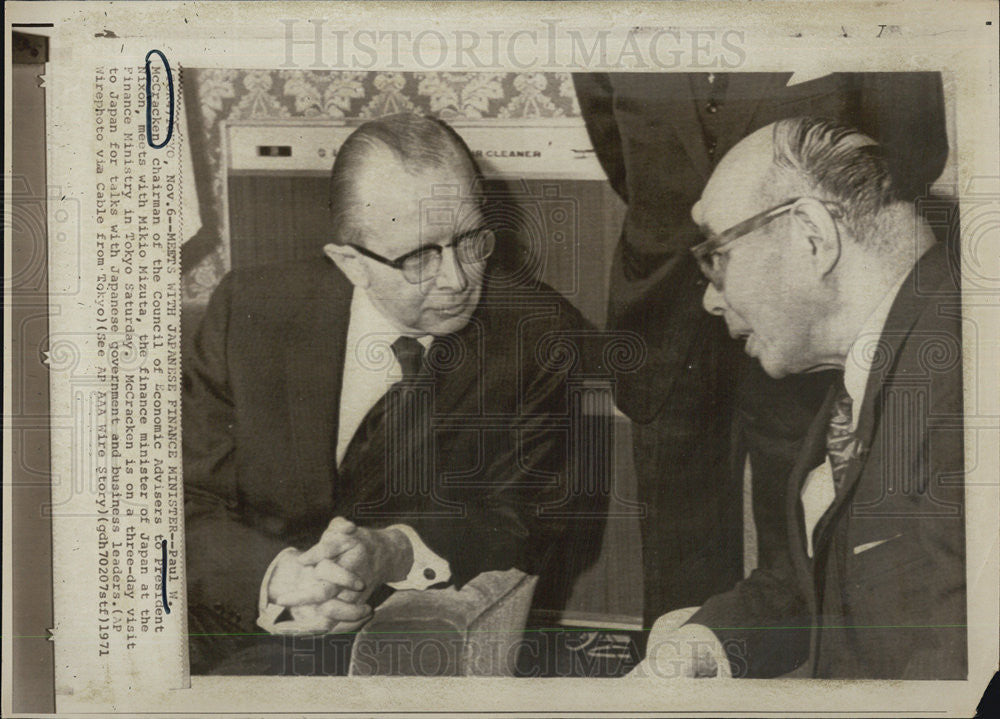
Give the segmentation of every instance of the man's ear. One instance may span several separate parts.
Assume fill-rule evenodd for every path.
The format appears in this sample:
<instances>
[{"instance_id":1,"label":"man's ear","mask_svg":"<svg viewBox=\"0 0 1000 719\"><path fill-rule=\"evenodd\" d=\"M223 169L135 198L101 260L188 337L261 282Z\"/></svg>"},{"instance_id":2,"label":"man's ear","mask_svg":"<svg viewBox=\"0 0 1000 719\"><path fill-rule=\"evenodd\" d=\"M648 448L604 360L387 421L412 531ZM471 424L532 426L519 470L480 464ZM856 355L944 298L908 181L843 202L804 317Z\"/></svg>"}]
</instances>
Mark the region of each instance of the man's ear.
<instances>
[{"instance_id":1,"label":"man's ear","mask_svg":"<svg viewBox=\"0 0 1000 719\"><path fill-rule=\"evenodd\" d=\"M359 253L353 248L348 245L340 245L331 243L324 246L324 252L337 266L354 286L363 289L367 288L370 283L368 272Z\"/></svg>"},{"instance_id":2,"label":"man's ear","mask_svg":"<svg viewBox=\"0 0 1000 719\"><path fill-rule=\"evenodd\" d=\"M836 223L828 210L820 201L812 198L803 198L796 205L792 212L792 216L802 239L808 242L811 248L813 266L819 276L824 277L835 268L840 259L842 248L842 239Z\"/></svg>"},{"instance_id":3,"label":"man's ear","mask_svg":"<svg viewBox=\"0 0 1000 719\"><path fill-rule=\"evenodd\" d=\"M700 226L704 224L702 217L703 213L701 200L699 198L692 207L691 212L691 216L693 220L696 225Z\"/></svg>"}]
</instances>

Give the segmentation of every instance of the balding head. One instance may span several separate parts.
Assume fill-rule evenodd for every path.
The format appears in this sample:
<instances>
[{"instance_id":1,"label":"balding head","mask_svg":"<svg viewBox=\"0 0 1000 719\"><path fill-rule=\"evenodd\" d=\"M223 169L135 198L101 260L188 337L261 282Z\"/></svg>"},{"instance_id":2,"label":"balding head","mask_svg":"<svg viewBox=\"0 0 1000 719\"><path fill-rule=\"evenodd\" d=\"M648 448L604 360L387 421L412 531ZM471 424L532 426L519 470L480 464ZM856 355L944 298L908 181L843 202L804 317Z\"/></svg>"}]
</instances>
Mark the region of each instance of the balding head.
<instances>
[{"instance_id":1,"label":"balding head","mask_svg":"<svg viewBox=\"0 0 1000 719\"><path fill-rule=\"evenodd\" d=\"M724 316L733 335L747 337L747 349L774 376L841 364L857 317L864 318L892 283L911 266L932 237L914 221L911 204L898 202L885 158L874 140L851 128L832 121L803 117L783 120L756 131L736 145L721 161L692 212L693 219L714 239L699 252L706 273L714 283L706 290L704 305L710 312Z\"/></svg>"},{"instance_id":2,"label":"balding head","mask_svg":"<svg viewBox=\"0 0 1000 719\"><path fill-rule=\"evenodd\" d=\"M773 169L773 126L767 126L746 137L726 154L715 169L699 200L692 209L693 220L700 226L708 228L714 233L719 233L764 209L761 191Z\"/></svg>"},{"instance_id":3,"label":"balding head","mask_svg":"<svg viewBox=\"0 0 1000 719\"><path fill-rule=\"evenodd\" d=\"M838 203L844 211L844 223L856 241L870 245L870 249L892 250L884 245L884 238L873 238L873 229L878 228L878 214L898 200L888 166L879 145L871 138L848 126L829 120L806 117L797 117L779 121L758 130L737 144L720 162L692 213L699 224L715 227L716 221L728 222L726 227L787 199L802 196Z\"/></svg>"},{"instance_id":4,"label":"balding head","mask_svg":"<svg viewBox=\"0 0 1000 719\"><path fill-rule=\"evenodd\" d=\"M477 253L493 235L483 215L476 167L465 144L446 124L431 118L403 113L363 124L344 142L334 165L331 181L332 241L323 250L354 286L365 293L374 306L401 332L415 336L448 334L464 327L477 307L483 286L486 259L493 248Z\"/></svg>"},{"instance_id":5,"label":"balding head","mask_svg":"<svg viewBox=\"0 0 1000 719\"><path fill-rule=\"evenodd\" d=\"M464 197L478 197L476 185L480 178L479 170L467 146L458 134L443 122L435 118L400 112L361 124L348 138L339 150L331 172L330 191L330 210L335 244L364 243L364 214L372 214L374 204L384 201L399 184L405 184L417 177L435 176L444 184L458 184L459 193ZM394 168L391 174L385 173L388 167Z\"/></svg>"}]
</instances>

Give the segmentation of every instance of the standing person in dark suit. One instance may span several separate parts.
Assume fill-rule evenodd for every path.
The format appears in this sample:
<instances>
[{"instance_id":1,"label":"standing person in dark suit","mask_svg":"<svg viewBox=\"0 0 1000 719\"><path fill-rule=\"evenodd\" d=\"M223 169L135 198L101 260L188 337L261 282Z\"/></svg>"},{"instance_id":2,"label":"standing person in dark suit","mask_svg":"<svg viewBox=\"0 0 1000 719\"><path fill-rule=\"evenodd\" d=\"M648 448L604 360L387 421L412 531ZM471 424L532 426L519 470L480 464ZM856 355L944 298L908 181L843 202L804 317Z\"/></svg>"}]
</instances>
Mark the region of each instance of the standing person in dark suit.
<instances>
[{"instance_id":1,"label":"standing person in dark suit","mask_svg":"<svg viewBox=\"0 0 1000 719\"><path fill-rule=\"evenodd\" d=\"M627 202L628 210L611 271L608 329L637 332L649 346L646 366L618 380L617 406L632 420L639 498L648 512L642 523L645 626L670 609L699 604L712 594L726 590L743 576L742 486L746 455L751 463L759 565L767 565L785 551L783 505L784 481L806 429L830 382L831 374L805 375L777 381L768 377L700 306L705 283L688 251L702 236L689 214L719 159L746 135L778 119L805 114L844 119L884 144L900 195L910 200L925 193L944 167L947 152L941 79L937 73L834 74L795 83L792 73L677 74L622 73L573 75L582 111L597 155L615 191Z\"/></svg>"},{"instance_id":2,"label":"standing person in dark suit","mask_svg":"<svg viewBox=\"0 0 1000 719\"><path fill-rule=\"evenodd\" d=\"M513 568L537 573L565 527L569 489L565 470L568 406L565 372L544 356L544 340L584 327L579 313L551 289L490 282L495 239L475 193L479 173L465 145L445 124L429 118L398 114L361 125L341 147L331 177L333 242L325 247L327 258L233 272L216 289L195 342L184 395L183 420L189 607L194 672L266 673L284 670L285 636L255 638L236 644L199 635L252 634L258 627L277 635L347 631L366 621L374 595L385 587L422 589L440 583L462 584L482 571ZM319 671L344 672L343 660ZM550 504L563 510L545 515Z\"/></svg>"},{"instance_id":3,"label":"standing person in dark suit","mask_svg":"<svg viewBox=\"0 0 1000 719\"><path fill-rule=\"evenodd\" d=\"M832 367L841 370L811 424L787 482L788 559L758 570L730 591L711 598L683 624L668 614L654 627L642 672L665 675L770 677L788 673L816 678L962 679L967 671L961 309L958 273L912 204L900 199L878 144L856 130L828 121L794 117L762 129L738 144L716 169L692 215L710 239L692 249L710 283L703 296L707 312L723 318L730 334L746 340L746 350L774 378Z\"/></svg>"}]
</instances>

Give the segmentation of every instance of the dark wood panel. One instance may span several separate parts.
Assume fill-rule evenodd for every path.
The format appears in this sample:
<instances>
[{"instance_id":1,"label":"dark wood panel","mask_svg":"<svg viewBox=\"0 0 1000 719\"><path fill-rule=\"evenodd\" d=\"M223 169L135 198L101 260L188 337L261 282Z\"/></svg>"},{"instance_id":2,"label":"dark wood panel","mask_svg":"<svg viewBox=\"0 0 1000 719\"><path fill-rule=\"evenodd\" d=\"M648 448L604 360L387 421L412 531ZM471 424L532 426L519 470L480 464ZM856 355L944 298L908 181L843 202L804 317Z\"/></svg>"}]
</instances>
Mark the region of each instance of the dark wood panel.
<instances>
[{"instance_id":1,"label":"dark wood panel","mask_svg":"<svg viewBox=\"0 0 1000 719\"><path fill-rule=\"evenodd\" d=\"M570 550L565 558L566 567L553 567L553 576L541 578L533 607L539 620L547 623L560 622L569 625L629 624L637 628L641 626L643 586L642 581L641 542L636 501L636 481L632 456L632 443L629 419L620 416L613 419L614 445L611 475L612 498L597 558L581 572L574 564L575 556L588 556L587 548L581 547L579 552ZM559 590L562 575L576 576L567 596Z\"/></svg>"}]
</instances>

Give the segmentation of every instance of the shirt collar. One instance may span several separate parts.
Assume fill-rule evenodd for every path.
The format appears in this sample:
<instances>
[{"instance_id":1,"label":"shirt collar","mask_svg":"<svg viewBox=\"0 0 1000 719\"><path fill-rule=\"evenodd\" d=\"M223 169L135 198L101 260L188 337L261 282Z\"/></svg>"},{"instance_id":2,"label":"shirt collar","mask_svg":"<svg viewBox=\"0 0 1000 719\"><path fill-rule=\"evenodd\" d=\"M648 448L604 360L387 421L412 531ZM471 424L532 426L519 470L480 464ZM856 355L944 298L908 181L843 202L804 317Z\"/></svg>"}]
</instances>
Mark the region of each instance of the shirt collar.
<instances>
[{"instance_id":1,"label":"shirt collar","mask_svg":"<svg viewBox=\"0 0 1000 719\"><path fill-rule=\"evenodd\" d=\"M848 351L844 371L844 386L851 399L853 408L851 430L856 429L858 419L872 365L878 353L878 346L884 326L896 297L909 274L905 272L885 295L873 311L869 314Z\"/></svg>"},{"instance_id":2,"label":"shirt collar","mask_svg":"<svg viewBox=\"0 0 1000 719\"><path fill-rule=\"evenodd\" d=\"M365 336L375 337L396 336L413 336L427 349L433 340L433 336L429 334L415 336L410 333L402 331L397 324L378 309L364 289L357 288L353 294L350 311L350 324L364 331Z\"/></svg>"}]
</instances>

